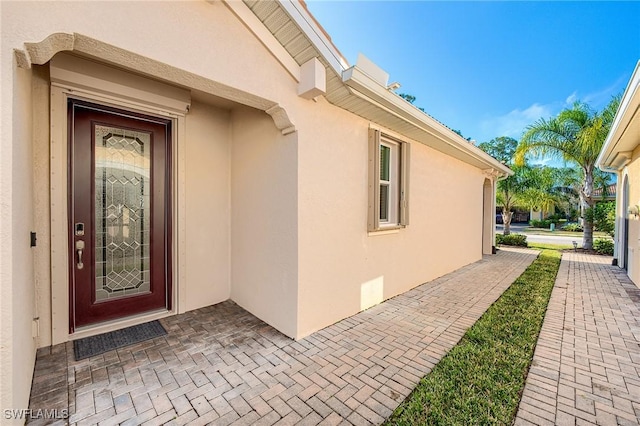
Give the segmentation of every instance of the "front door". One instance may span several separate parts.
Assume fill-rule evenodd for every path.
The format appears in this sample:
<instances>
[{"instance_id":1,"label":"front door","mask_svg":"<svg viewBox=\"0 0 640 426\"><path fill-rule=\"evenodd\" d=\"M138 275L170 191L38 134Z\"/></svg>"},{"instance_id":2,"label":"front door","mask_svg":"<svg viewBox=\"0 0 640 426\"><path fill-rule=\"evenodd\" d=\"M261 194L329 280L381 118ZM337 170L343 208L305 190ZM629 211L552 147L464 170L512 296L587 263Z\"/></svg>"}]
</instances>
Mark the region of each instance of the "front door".
<instances>
[{"instance_id":1,"label":"front door","mask_svg":"<svg viewBox=\"0 0 640 426\"><path fill-rule=\"evenodd\" d=\"M70 167L70 233L70 330L83 326L126 317L140 313L171 308L170 205L170 149L171 121L104 107L80 101L69 101Z\"/></svg>"}]
</instances>

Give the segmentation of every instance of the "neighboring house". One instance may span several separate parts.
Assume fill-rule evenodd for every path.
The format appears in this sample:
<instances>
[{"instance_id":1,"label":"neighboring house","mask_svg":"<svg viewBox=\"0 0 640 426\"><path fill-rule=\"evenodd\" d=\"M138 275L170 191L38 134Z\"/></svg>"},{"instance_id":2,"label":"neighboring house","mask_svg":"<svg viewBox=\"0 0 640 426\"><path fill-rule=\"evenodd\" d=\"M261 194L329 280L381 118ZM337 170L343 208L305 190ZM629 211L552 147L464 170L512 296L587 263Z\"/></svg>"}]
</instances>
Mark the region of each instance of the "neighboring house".
<instances>
[{"instance_id":1,"label":"neighboring house","mask_svg":"<svg viewBox=\"0 0 640 426\"><path fill-rule=\"evenodd\" d=\"M116 2L2 2L2 114L0 190L1 389L3 409L27 407L36 349L198 308L229 299L295 340L412 288L475 261L493 252L496 179L511 173L509 169L392 92L387 74L362 56L355 66L349 66L300 1Z\"/></svg>"},{"instance_id":2,"label":"neighboring house","mask_svg":"<svg viewBox=\"0 0 640 426\"><path fill-rule=\"evenodd\" d=\"M603 202L616 201L617 182L609 185L604 188L604 195L603 192L603 188L598 188L594 189L592 196L596 202Z\"/></svg>"},{"instance_id":3,"label":"neighboring house","mask_svg":"<svg viewBox=\"0 0 640 426\"><path fill-rule=\"evenodd\" d=\"M624 268L636 285L640 285L640 224L639 219L640 191L640 63L639 61L622 98L611 129L597 160L597 164L600 169L617 174L616 205L616 217L614 257L620 267Z\"/></svg>"}]
</instances>

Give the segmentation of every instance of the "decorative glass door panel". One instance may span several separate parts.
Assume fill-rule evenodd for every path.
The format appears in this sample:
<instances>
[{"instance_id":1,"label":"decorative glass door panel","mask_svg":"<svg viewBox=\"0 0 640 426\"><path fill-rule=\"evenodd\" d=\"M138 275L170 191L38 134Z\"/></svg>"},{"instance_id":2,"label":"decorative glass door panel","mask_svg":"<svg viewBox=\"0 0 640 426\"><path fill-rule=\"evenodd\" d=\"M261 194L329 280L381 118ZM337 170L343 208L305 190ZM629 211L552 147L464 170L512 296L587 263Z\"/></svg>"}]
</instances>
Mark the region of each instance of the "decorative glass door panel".
<instances>
[{"instance_id":1,"label":"decorative glass door panel","mask_svg":"<svg viewBox=\"0 0 640 426\"><path fill-rule=\"evenodd\" d=\"M150 291L149 251L150 175L150 134L103 126L95 125L95 177L96 289L95 297L97 301L113 299L127 295L140 294Z\"/></svg>"},{"instance_id":2,"label":"decorative glass door panel","mask_svg":"<svg viewBox=\"0 0 640 426\"><path fill-rule=\"evenodd\" d=\"M132 114L81 102L72 102L69 108L72 131L70 144L72 156L71 173L70 269L72 273L72 283L70 295L72 308L70 328L121 318L153 310L170 308L170 266L169 149L170 121Z\"/></svg>"}]
</instances>

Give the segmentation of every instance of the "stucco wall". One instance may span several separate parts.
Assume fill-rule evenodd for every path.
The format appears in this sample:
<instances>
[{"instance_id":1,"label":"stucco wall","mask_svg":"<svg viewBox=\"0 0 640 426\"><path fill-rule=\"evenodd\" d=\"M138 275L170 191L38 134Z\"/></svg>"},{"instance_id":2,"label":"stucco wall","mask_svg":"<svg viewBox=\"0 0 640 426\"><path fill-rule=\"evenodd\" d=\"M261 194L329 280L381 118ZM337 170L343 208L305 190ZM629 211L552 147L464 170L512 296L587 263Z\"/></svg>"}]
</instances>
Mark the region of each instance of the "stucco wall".
<instances>
[{"instance_id":1,"label":"stucco wall","mask_svg":"<svg viewBox=\"0 0 640 426\"><path fill-rule=\"evenodd\" d=\"M102 2L99 7L89 2L62 1L50 2L16 2L2 2L2 32L3 50L24 49L24 42L39 42L55 32L78 33L180 69L267 99L278 101L286 94L295 96L298 84L222 2L214 1L168 2ZM173 75L159 75L170 81ZM261 64L259 71L255 68L256 62ZM117 64L134 67L139 64Z\"/></svg>"},{"instance_id":2,"label":"stucco wall","mask_svg":"<svg viewBox=\"0 0 640 426\"><path fill-rule=\"evenodd\" d=\"M231 197L232 212L231 227L232 300L290 337L296 337L297 313L296 309L299 280L298 275L298 168L297 164L298 142L296 134L282 135L275 127L272 120L263 112L242 108L232 112L232 123L233 127Z\"/></svg>"},{"instance_id":3,"label":"stucco wall","mask_svg":"<svg viewBox=\"0 0 640 426\"><path fill-rule=\"evenodd\" d=\"M32 140L33 132L32 109L32 71L16 68L14 60L3 52L2 57L2 76L12 76L3 78L2 137L0 156L1 165L0 198L2 205L0 232L1 283L0 288L1 319L0 328L0 408L23 408L27 406L30 390L30 379L32 374L35 355L36 342L32 335L32 320L35 316L35 293L32 252L30 246L29 232L33 230L33 159Z\"/></svg>"},{"instance_id":4,"label":"stucco wall","mask_svg":"<svg viewBox=\"0 0 640 426\"><path fill-rule=\"evenodd\" d=\"M33 130L33 158L32 162L33 172L33 201L34 217L33 230L37 235L37 246L32 248L35 291L35 309L34 316L39 318L37 324L38 330L37 347L47 346L51 344L51 289L50 282L51 260L50 252L51 248L50 233L51 224L50 207L50 186L49 182L50 166L50 134L48 125L50 102L48 66L35 66L32 71L32 96L33 104L32 111L34 123Z\"/></svg>"},{"instance_id":5,"label":"stucco wall","mask_svg":"<svg viewBox=\"0 0 640 426\"><path fill-rule=\"evenodd\" d=\"M300 269L297 337L301 337L370 306L481 258L482 254L482 216L484 175L477 169L416 142L411 143L409 226L394 233L383 235L367 235L368 179L368 133L369 122L337 108L323 101L309 104L310 112L300 119L299 144L299 185L300 189L299 236Z\"/></svg>"},{"instance_id":6,"label":"stucco wall","mask_svg":"<svg viewBox=\"0 0 640 426\"><path fill-rule=\"evenodd\" d=\"M185 286L186 300L183 301L185 310L191 310L221 302L228 299L230 295L230 145L231 129L229 112L194 101L186 120L186 149L185 193L186 201L186 283L178 283Z\"/></svg>"},{"instance_id":7,"label":"stucco wall","mask_svg":"<svg viewBox=\"0 0 640 426\"><path fill-rule=\"evenodd\" d=\"M640 285L640 219L632 215L628 215L629 221L628 250L629 262L628 273L630 278L638 285ZM632 160L627 167L627 172L629 181L629 206L640 205L640 146L636 146L632 155ZM621 213L627 215L626 211Z\"/></svg>"}]
</instances>

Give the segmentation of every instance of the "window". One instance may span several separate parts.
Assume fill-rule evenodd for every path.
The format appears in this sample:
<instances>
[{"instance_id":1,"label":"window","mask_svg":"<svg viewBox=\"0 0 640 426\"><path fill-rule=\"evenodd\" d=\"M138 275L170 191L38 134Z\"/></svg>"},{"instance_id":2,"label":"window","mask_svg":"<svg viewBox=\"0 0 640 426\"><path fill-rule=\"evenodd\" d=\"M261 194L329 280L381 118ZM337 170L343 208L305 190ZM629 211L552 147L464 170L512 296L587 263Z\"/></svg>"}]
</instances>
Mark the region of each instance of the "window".
<instances>
[{"instance_id":1,"label":"window","mask_svg":"<svg viewBox=\"0 0 640 426\"><path fill-rule=\"evenodd\" d=\"M376 129L370 129L369 144L370 167L369 174L370 178L369 187L369 216L368 225L369 231L376 231L404 227L408 225L408 188L409 144L396 139L382 133Z\"/></svg>"}]
</instances>

